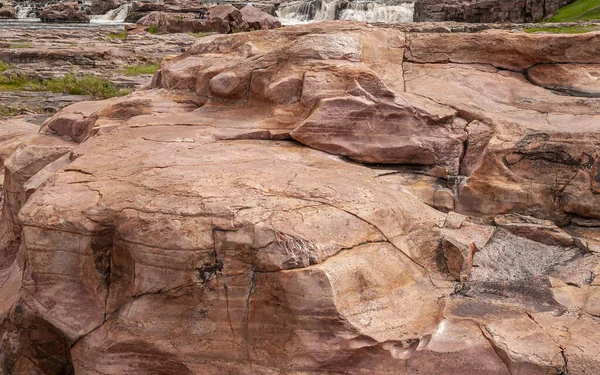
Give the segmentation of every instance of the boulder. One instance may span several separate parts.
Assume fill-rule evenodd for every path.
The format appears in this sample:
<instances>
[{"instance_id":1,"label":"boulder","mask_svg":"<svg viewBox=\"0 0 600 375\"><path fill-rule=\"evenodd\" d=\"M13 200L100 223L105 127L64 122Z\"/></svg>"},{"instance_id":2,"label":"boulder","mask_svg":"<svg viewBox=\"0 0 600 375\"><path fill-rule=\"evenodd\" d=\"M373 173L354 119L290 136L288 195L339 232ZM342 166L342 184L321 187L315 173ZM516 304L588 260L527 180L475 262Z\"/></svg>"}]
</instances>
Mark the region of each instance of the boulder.
<instances>
[{"instance_id":1,"label":"boulder","mask_svg":"<svg viewBox=\"0 0 600 375\"><path fill-rule=\"evenodd\" d=\"M241 11L231 5L219 5L208 8L202 10L208 15L202 18L200 12L194 13L185 13L153 12L141 18L137 23L147 28L152 27L159 33L207 32L228 33L232 31L239 31L262 30L276 28L281 26L280 22L274 17L251 6L244 7Z\"/></svg>"},{"instance_id":2,"label":"boulder","mask_svg":"<svg viewBox=\"0 0 600 375\"><path fill-rule=\"evenodd\" d=\"M514 23L537 22L547 18L560 8L573 2L574 0L468 0L418 0L415 2L414 19L415 22L447 21L485 23L496 23L500 22L509 23Z\"/></svg>"},{"instance_id":3,"label":"boulder","mask_svg":"<svg viewBox=\"0 0 600 375\"><path fill-rule=\"evenodd\" d=\"M90 7L90 13L94 15L100 15L104 14L113 9L115 9L122 5L126 3L126 0L92 0Z\"/></svg>"},{"instance_id":4,"label":"boulder","mask_svg":"<svg viewBox=\"0 0 600 375\"><path fill-rule=\"evenodd\" d=\"M243 20L248 24L250 29L255 30L263 30L272 29L276 28L281 27L281 22L275 17L254 6L247 5L240 9L242 16Z\"/></svg>"},{"instance_id":5,"label":"boulder","mask_svg":"<svg viewBox=\"0 0 600 375\"><path fill-rule=\"evenodd\" d=\"M67 2L63 3L58 3L49 5L37 10L37 16L44 22L63 22L86 23L90 21L89 16L84 11L80 9L78 3L74 2Z\"/></svg>"},{"instance_id":6,"label":"boulder","mask_svg":"<svg viewBox=\"0 0 600 375\"><path fill-rule=\"evenodd\" d=\"M0 19L12 19L16 18L16 12L14 7L11 7L0 5Z\"/></svg>"}]
</instances>

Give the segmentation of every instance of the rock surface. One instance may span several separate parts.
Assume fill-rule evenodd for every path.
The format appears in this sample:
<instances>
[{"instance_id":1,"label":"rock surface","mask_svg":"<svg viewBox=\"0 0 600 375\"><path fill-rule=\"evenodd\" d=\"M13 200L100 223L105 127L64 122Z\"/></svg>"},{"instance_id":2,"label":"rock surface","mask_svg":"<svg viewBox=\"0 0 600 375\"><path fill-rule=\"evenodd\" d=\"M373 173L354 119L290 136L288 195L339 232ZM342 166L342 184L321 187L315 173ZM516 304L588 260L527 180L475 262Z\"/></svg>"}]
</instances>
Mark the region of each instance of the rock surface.
<instances>
[{"instance_id":1,"label":"rock surface","mask_svg":"<svg viewBox=\"0 0 600 375\"><path fill-rule=\"evenodd\" d=\"M0 5L0 19L12 19L16 18L16 13L14 8L12 7L11 7Z\"/></svg>"},{"instance_id":2,"label":"rock surface","mask_svg":"<svg viewBox=\"0 0 600 375\"><path fill-rule=\"evenodd\" d=\"M281 23L274 17L252 6L247 6L239 10L231 5L217 5L203 10L209 16L201 18L200 13L179 13L153 12L141 18L137 23L148 28L152 27L159 33L173 33L196 32L202 33L211 32L216 32L224 34L231 32L258 30L266 30L281 27Z\"/></svg>"},{"instance_id":3,"label":"rock surface","mask_svg":"<svg viewBox=\"0 0 600 375\"><path fill-rule=\"evenodd\" d=\"M37 15L41 20L43 22L70 22L85 23L90 21L89 17L82 9L81 11L77 2L65 2L63 3L50 4L38 10Z\"/></svg>"},{"instance_id":4,"label":"rock surface","mask_svg":"<svg viewBox=\"0 0 600 375\"><path fill-rule=\"evenodd\" d=\"M442 0L417 0L415 3L414 21L419 22L442 21L475 22L487 22L491 23L498 22L535 22L540 21L550 16L560 8L573 2L575 0Z\"/></svg>"},{"instance_id":5,"label":"rock surface","mask_svg":"<svg viewBox=\"0 0 600 375\"><path fill-rule=\"evenodd\" d=\"M600 370L600 277L600 223L599 202L600 99L556 93L527 80L528 71L543 63L574 65L598 63L594 49L600 34L557 36L491 31L474 34L415 34L352 23L334 22L201 38L183 54L164 63L154 77L152 87L124 97L69 106L45 122L37 135L18 120L0 123L0 150L5 166L0 283L0 360L13 373L86 374L160 373L169 374L590 374Z\"/></svg>"}]
</instances>

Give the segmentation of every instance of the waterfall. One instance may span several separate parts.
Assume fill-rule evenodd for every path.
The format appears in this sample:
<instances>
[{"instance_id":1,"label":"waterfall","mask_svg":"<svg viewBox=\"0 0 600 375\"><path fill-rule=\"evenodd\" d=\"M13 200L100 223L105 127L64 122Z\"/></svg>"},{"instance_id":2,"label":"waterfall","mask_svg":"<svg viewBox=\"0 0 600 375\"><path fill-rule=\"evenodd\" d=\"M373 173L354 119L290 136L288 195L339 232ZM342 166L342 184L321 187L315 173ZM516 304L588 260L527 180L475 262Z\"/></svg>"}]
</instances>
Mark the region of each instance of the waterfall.
<instances>
[{"instance_id":1,"label":"waterfall","mask_svg":"<svg viewBox=\"0 0 600 375\"><path fill-rule=\"evenodd\" d=\"M354 20L368 22L377 22L392 23L409 22L413 21L414 6L414 2L410 0L296 0L281 4L276 13L282 24L287 25L338 19L343 20Z\"/></svg>"},{"instance_id":2,"label":"waterfall","mask_svg":"<svg viewBox=\"0 0 600 375\"><path fill-rule=\"evenodd\" d=\"M132 5L131 3L127 3L122 5L115 9L109 11L103 15L99 15L91 16L91 22L96 23L110 23L115 22L113 23L123 22L126 18L130 11L131 11Z\"/></svg>"},{"instance_id":3,"label":"waterfall","mask_svg":"<svg viewBox=\"0 0 600 375\"><path fill-rule=\"evenodd\" d=\"M335 19L336 11L338 7L339 0L322 0L320 8L316 13L313 20L316 21L322 21L331 20Z\"/></svg>"},{"instance_id":4,"label":"waterfall","mask_svg":"<svg viewBox=\"0 0 600 375\"><path fill-rule=\"evenodd\" d=\"M368 22L401 23L413 21L414 3L407 3L396 5L387 5L378 3L361 1L362 2L349 2L347 8L341 11L340 14L339 19L344 20L354 20Z\"/></svg>"},{"instance_id":5,"label":"waterfall","mask_svg":"<svg viewBox=\"0 0 600 375\"><path fill-rule=\"evenodd\" d=\"M20 3L15 6L16 18L19 19L35 18L36 17L35 12L35 8L32 4L28 3Z\"/></svg>"},{"instance_id":6,"label":"waterfall","mask_svg":"<svg viewBox=\"0 0 600 375\"><path fill-rule=\"evenodd\" d=\"M321 0L299 0L285 3L280 5L276 13L282 24L295 24L308 22L314 19L316 14L321 9Z\"/></svg>"}]
</instances>

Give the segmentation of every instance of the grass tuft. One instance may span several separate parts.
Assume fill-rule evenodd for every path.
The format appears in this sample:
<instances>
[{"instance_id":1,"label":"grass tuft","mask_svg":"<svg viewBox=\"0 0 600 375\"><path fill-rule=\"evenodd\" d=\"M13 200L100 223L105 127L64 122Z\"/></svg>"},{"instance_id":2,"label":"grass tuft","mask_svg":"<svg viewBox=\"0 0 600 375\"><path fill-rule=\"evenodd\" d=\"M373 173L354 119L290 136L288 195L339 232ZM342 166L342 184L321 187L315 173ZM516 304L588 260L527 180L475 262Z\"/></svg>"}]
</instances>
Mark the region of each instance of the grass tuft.
<instances>
[{"instance_id":1,"label":"grass tuft","mask_svg":"<svg viewBox=\"0 0 600 375\"><path fill-rule=\"evenodd\" d=\"M197 37L203 37L207 35L207 33L203 32L195 32L191 31L186 34Z\"/></svg>"},{"instance_id":2,"label":"grass tuft","mask_svg":"<svg viewBox=\"0 0 600 375\"><path fill-rule=\"evenodd\" d=\"M128 35L128 31L126 30L124 30L120 32L112 32L108 34L108 37L112 39L124 40L126 39Z\"/></svg>"},{"instance_id":3,"label":"grass tuft","mask_svg":"<svg viewBox=\"0 0 600 375\"><path fill-rule=\"evenodd\" d=\"M160 67L160 63L157 63L153 64L142 64L131 66L128 67L124 69L123 73L128 76L132 76L148 74L154 74Z\"/></svg>"},{"instance_id":4,"label":"grass tuft","mask_svg":"<svg viewBox=\"0 0 600 375\"><path fill-rule=\"evenodd\" d=\"M13 65L6 63L2 61L0 61L0 73L4 72L9 69L14 67L13 66Z\"/></svg>"},{"instance_id":5,"label":"grass tuft","mask_svg":"<svg viewBox=\"0 0 600 375\"><path fill-rule=\"evenodd\" d=\"M31 44L29 43L17 43L9 46L9 48L14 49L19 49L30 48L31 46Z\"/></svg>"},{"instance_id":6,"label":"grass tuft","mask_svg":"<svg viewBox=\"0 0 600 375\"><path fill-rule=\"evenodd\" d=\"M4 105L0 105L0 118L12 116L19 114L19 111L15 109Z\"/></svg>"},{"instance_id":7,"label":"grass tuft","mask_svg":"<svg viewBox=\"0 0 600 375\"><path fill-rule=\"evenodd\" d=\"M576 34L585 33L598 30L598 27L587 25L582 26L577 26L555 27L536 27L528 28L524 29L525 32L530 33L535 33L540 32L560 34Z\"/></svg>"},{"instance_id":8,"label":"grass tuft","mask_svg":"<svg viewBox=\"0 0 600 375\"><path fill-rule=\"evenodd\" d=\"M120 89L115 87L113 83L106 79L90 75L78 76L70 74L60 77L56 77L46 80L38 80L25 75L14 74L10 75L0 75L0 90L5 91L49 91L57 93L65 93L75 95L88 95L95 99L105 99L117 96L121 96L129 94L132 91L128 89Z\"/></svg>"},{"instance_id":9,"label":"grass tuft","mask_svg":"<svg viewBox=\"0 0 600 375\"><path fill-rule=\"evenodd\" d=\"M158 30L156 26L153 25L148 28L148 32L152 34L157 34L158 32Z\"/></svg>"}]
</instances>

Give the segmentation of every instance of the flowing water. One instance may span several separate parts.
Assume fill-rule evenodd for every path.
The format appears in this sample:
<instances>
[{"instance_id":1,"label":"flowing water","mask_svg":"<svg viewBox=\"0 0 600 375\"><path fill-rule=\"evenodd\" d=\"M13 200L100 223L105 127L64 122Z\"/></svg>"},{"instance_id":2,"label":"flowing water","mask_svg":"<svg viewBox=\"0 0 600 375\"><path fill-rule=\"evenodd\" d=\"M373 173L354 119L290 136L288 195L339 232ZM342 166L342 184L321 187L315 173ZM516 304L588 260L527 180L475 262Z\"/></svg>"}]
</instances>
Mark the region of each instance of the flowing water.
<instances>
[{"instance_id":1,"label":"flowing water","mask_svg":"<svg viewBox=\"0 0 600 375\"><path fill-rule=\"evenodd\" d=\"M132 7L132 3L126 3L115 9L109 11L103 15L95 15L91 16L90 22L95 23L120 23L124 22Z\"/></svg>"},{"instance_id":2,"label":"flowing water","mask_svg":"<svg viewBox=\"0 0 600 375\"><path fill-rule=\"evenodd\" d=\"M286 25L339 19L340 20L354 20L368 22L377 22L392 23L409 22L413 21L414 5L414 1L410 0L307 0L297 0L295 1L287 2L280 5L277 11L277 15L283 24Z\"/></svg>"}]
</instances>

